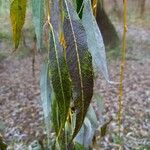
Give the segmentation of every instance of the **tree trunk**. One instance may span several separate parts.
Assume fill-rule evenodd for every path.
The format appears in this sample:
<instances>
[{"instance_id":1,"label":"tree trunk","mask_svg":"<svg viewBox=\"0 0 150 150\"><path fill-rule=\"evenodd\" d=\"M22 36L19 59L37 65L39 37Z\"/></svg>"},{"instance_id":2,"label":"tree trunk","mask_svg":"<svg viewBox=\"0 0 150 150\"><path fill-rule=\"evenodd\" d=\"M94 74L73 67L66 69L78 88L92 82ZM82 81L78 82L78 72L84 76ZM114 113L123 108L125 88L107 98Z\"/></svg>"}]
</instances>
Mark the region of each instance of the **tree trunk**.
<instances>
[{"instance_id":1,"label":"tree trunk","mask_svg":"<svg viewBox=\"0 0 150 150\"><path fill-rule=\"evenodd\" d=\"M112 49L116 48L119 44L119 39L118 35L114 26L111 22L111 21L108 17L105 11L103 6L103 2L101 1L102 2L98 2L97 9L96 19L99 27L101 31L105 46L111 49Z\"/></svg>"}]
</instances>

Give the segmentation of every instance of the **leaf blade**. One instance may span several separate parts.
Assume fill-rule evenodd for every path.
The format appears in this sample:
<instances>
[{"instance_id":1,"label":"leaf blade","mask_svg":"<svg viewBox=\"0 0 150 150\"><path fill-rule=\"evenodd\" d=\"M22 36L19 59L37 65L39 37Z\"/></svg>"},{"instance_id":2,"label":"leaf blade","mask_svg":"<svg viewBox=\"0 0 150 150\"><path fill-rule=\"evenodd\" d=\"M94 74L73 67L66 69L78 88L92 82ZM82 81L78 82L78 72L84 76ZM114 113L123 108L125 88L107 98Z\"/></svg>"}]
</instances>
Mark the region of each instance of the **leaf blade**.
<instances>
[{"instance_id":1,"label":"leaf blade","mask_svg":"<svg viewBox=\"0 0 150 150\"><path fill-rule=\"evenodd\" d=\"M42 0L32 0L32 9L33 19L35 30L36 35L37 39L37 48L40 49L41 49L42 45L43 36L42 38L43 33L44 17L44 1Z\"/></svg>"},{"instance_id":2,"label":"leaf blade","mask_svg":"<svg viewBox=\"0 0 150 150\"><path fill-rule=\"evenodd\" d=\"M84 5L82 21L87 34L88 46L90 51L93 58L93 63L96 69L103 74L104 78L109 82L110 82L108 73L106 57L105 50L105 48L102 36L96 21L94 16L93 13L91 6L91 0L84 0Z\"/></svg>"},{"instance_id":3,"label":"leaf blade","mask_svg":"<svg viewBox=\"0 0 150 150\"><path fill-rule=\"evenodd\" d=\"M71 97L71 82L70 77L68 71L67 65L64 57L63 50L59 43L57 35L51 26L50 37L50 51L49 55L50 61L50 66L52 82L53 87L57 104L58 106L58 112L59 117L58 118L60 123L59 130L60 131L56 131L57 137L60 134L65 125L65 124L69 110Z\"/></svg>"},{"instance_id":4,"label":"leaf blade","mask_svg":"<svg viewBox=\"0 0 150 150\"><path fill-rule=\"evenodd\" d=\"M64 6L66 13L65 12L66 15L64 21L64 32L65 40L67 45L66 52L66 57L69 70L74 87L73 89L74 91L74 103L76 111L76 123L72 138L72 139L76 136L82 125L88 108L93 94L93 77L92 62L92 58L88 50L87 43L87 41L85 31L76 12L71 5L70 1L64 0Z\"/></svg>"},{"instance_id":5,"label":"leaf blade","mask_svg":"<svg viewBox=\"0 0 150 150\"><path fill-rule=\"evenodd\" d=\"M11 2L10 11L10 17L13 30L13 37L15 45L15 49L17 49L18 48L21 36L21 32L25 21L26 8L27 4L27 0L13 0L12 4Z\"/></svg>"}]
</instances>

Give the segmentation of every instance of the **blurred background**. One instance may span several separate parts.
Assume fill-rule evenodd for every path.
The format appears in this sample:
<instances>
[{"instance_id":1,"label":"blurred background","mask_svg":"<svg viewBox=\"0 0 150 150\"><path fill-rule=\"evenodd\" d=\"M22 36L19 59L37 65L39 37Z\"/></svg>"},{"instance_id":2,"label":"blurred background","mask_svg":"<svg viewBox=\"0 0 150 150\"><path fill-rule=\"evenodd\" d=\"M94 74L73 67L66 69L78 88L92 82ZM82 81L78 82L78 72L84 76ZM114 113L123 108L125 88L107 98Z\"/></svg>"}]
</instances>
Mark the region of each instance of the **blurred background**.
<instances>
[{"instance_id":1,"label":"blurred background","mask_svg":"<svg viewBox=\"0 0 150 150\"><path fill-rule=\"evenodd\" d=\"M1 0L0 3L0 133L10 145L9 149L24 150L27 144L31 144L35 140L40 140L47 137L44 127L43 114L41 106L39 84L40 68L44 57L35 50L35 42L34 38L35 34L32 19L31 6L29 1L28 6L25 24L22 33L22 39L18 50L14 53L12 53L14 47L12 37L12 32L10 23L9 12L10 0ZM118 86L108 84L104 79L100 73L95 83L95 91L100 94L103 101L104 109L101 116L105 122L113 118L113 120L109 126L106 136L99 143L100 147L105 150L118 149L118 144L124 144L125 149L129 149L150 150L150 127L149 123L150 119L150 66L150 0L128 0L128 13L127 17L128 19L127 26L128 24L127 41L127 52L125 70L123 108L124 109L123 120L123 139L119 139L117 134L118 130L117 120L118 104ZM119 81L120 53L121 52L123 28L123 2L120 0L104 0L103 8L105 12L105 18L108 17L110 24L114 27L111 31L106 27L100 31L104 34L104 41L106 48L109 72L111 80L115 81ZM100 26L104 21L97 17ZM47 51L43 46L43 52Z\"/></svg>"}]
</instances>

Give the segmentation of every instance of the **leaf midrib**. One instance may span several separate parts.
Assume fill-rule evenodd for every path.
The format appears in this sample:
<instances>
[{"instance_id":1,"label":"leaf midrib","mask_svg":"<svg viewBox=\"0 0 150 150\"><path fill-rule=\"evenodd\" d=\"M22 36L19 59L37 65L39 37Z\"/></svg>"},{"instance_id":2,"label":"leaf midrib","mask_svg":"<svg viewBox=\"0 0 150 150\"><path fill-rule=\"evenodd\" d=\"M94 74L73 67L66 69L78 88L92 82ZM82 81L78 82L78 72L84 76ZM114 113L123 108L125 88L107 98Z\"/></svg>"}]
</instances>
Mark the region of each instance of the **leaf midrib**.
<instances>
[{"instance_id":1,"label":"leaf midrib","mask_svg":"<svg viewBox=\"0 0 150 150\"><path fill-rule=\"evenodd\" d=\"M78 51L77 43L74 31L73 24L72 24L70 12L67 4L67 1L65 0L66 7L68 14L70 24L72 32L73 38L74 40L76 53L78 65L79 73L79 77L81 82L80 82L82 98L82 110L81 108L82 114L82 119L84 116L83 115L84 109L84 105L83 98L84 100L83 86L82 71L81 73L82 69L81 71L80 59Z\"/></svg>"},{"instance_id":2,"label":"leaf midrib","mask_svg":"<svg viewBox=\"0 0 150 150\"><path fill-rule=\"evenodd\" d=\"M51 25L51 30L53 38L54 44L54 49L56 57L56 59L58 67L57 67L60 81L61 85L61 90L63 98L64 103L63 107L64 105L64 111L65 109L65 100L64 89L62 85L63 84L62 81L62 77L60 69L60 65L58 57L58 52L57 51L55 38L54 34L53 30L54 31L52 26ZM61 123L61 127L58 133L58 137L59 136L62 126L62 125Z\"/></svg>"}]
</instances>

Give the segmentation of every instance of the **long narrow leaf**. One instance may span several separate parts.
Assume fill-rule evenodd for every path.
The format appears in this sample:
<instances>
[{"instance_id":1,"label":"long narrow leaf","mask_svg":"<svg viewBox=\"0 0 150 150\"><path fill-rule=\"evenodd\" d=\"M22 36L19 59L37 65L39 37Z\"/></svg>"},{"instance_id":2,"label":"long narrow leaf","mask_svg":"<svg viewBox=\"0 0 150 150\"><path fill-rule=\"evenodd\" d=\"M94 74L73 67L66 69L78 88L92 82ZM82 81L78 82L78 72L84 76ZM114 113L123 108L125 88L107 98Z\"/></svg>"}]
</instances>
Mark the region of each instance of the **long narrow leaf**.
<instances>
[{"instance_id":1,"label":"long narrow leaf","mask_svg":"<svg viewBox=\"0 0 150 150\"><path fill-rule=\"evenodd\" d=\"M59 27L61 24L60 20L61 22L60 15L60 1L58 0L51 0L51 9L50 7L51 11L51 22L54 29L57 34L58 34L59 30Z\"/></svg>"},{"instance_id":2,"label":"long narrow leaf","mask_svg":"<svg viewBox=\"0 0 150 150\"><path fill-rule=\"evenodd\" d=\"M49 135L50 131L50 125L51 117L51 113L52 95L53 91L51 86L49 74L49 64L47 60L46 63L45 61L42 67L40 81L41 97L43 109L45 122L48 135Z\"/></svg>"},{"instance_id":3,"label":"long narrow leaf","mask_svg":"<svg viewBox=\"0 0 150 150\"><path fill-rule=\"evenodd\" d=\"M94 135L94 134L96 130L99 126L99 123L97 117L93 108L92 105L90 105L86 115L86 117L84 121L84 125L83 123L82 127L77 135L75 139L75 141L80 143L80 144L84 145L84 147L88 148L92 143L92 142Z\"/></svg>"},{"instance_id":4,"label":"long narrow leaf","mask_svg":"<svg viewBox=\"0 0 150 150\"><path fill-rule=\"evenodd\" d=\"M63 50L59 43L58 38L51 25L50 34L50 51L49 55L50 63L50 67L52 82L53 87L57 104L55 105L58 105L58 112L59 118L58 116L60 127L59 125L59 130L56 130L57 137L60 134L65 125L65 124L69 110L71 97L71 81L69 75L67 65L64 56Z\"/></svg>"},{"instance_id":5,"label":"long narrow leaf","mask_svg":"<svg viewBox=\"0 0 150 150\"><path fill-rule=\"evenodd\" d=\"M110 82L108 72L106 59L105 48L102 36L96 21L94 16L93 13L91 4L91 0L84 0L84 4L83 15L82 19L83 25L86 31L88 43L88 46L93 58L93 63L97 71L102 72L103 75L108 82Z\"/></svg>"},{"instance_id":6,"label":"long narrow leaf","mask_svg":"<svg viewBox=\"0 0 150 150\"><path fill-rule=\"evenodd\" d=\"M36 35L37 39L37 48L40 49L41 49L42 45L43 30L44 20L44 0L32 0L32 9L33 19L35 30Z\"/></svg>"},{"instance_id":7,"label":"long narrow leaf","mask_svg":"<svg viewBox=\"0 0 150 150\"><path fill-rule=\"evenodd\" d=\"M10 17L13 30L13 37L15 45L15 49L17 49L19 45L21 34L22 28L24 24L25 20L26 9L27 1L28 0L13 0L10 7Z\"/></svg>"},{"instance_id":8,"label":"long narrow leaf","mask_svg":"<svg viewBox=\"0 0 150 150\"><path fill-rule=\"evenodd\" d=\"M80 18L82 18L82 13L83 9L82 4L83 4L83 0L76 0L77 12Z\"/></svg>"},{"instance_id":9,"label":"long narrow leaf","mask_svg":"<svg viewBox=\"0 0 150 150\"><path fill-rule=\"evenodd\" d=\"M64 24L64 34L66 42L67 47L66 50L66 55L67 63L73 84L73 93L74 105L76 113L76 123L72 139L76 136L82 125L88 108L93 94L93 75L92 62L92 58L88 50L87 44L87 40L85 31L75 10L72 6L70 1L66 0L64 0L65 17Z\"/></svg>"}]
</instances>

